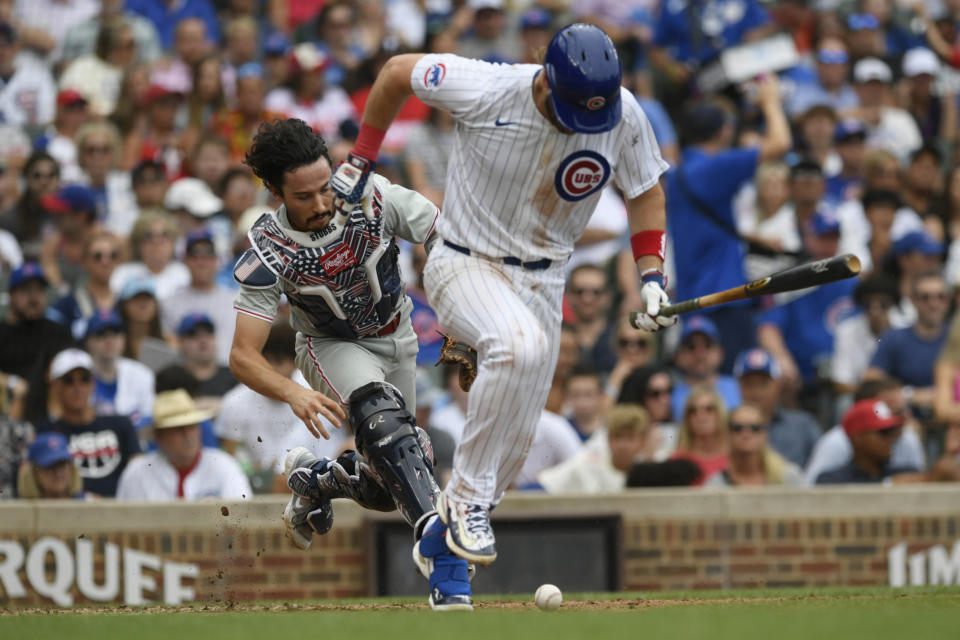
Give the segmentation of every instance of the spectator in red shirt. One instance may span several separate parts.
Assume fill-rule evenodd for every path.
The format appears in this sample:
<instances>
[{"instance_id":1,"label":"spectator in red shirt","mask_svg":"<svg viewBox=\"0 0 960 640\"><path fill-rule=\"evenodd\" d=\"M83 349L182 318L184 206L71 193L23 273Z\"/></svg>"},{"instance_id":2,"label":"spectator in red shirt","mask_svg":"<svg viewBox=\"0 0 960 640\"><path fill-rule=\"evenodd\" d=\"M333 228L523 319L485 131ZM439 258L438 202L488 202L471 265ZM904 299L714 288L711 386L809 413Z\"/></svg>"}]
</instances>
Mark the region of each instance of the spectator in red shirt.
<instances>
[{"instance_id":1,"label":"spectator in red shirt","mask_svg":"<svg viewBox=\"0 0 960 640\"><path fill-rule=\"evenodd\" d=\"M250 63L238 67L236 74L236 108L223 108L213 115L209 123L209 131L221 137L228 142L230 162L241 164L250 145L255 132L260 123L282 117L280 113L275 113L262 108L266 89L263 78L263 69L259 63Z\"/></svg>"},{"instance_id":2,"label":"spectator in red shirt","mask_svg":"<svg viewBox=\"0 0 960 640\"><path fill-rule=\"evenodd\" d=\"M671 459L688 459L700 468L701 476L692 484L701 485L707 477L728 468L729 443L727 411L721 398L714 390L704 387L693 387L685 405L677 450Z\"/></svg>"}]
</instances>

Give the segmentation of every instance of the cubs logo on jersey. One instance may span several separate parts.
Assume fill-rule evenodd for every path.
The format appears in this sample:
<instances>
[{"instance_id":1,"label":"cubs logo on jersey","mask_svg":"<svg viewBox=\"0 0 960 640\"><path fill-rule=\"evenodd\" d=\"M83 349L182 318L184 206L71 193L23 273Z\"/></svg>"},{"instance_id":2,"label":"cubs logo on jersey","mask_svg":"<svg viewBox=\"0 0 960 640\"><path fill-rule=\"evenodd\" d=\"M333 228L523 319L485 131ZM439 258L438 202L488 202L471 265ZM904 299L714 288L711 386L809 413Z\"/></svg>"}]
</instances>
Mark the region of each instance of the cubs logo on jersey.
<instances>
[{"instance_id":1,"label":"cubs logo on jersey","mask_svg":"<svg viewBox=\"0 0 960 640\"><path fill-rule=\"evenodd\" d=\"M437 63L428 68L424 76L424 87L428 90L435 90L439 88L445 79L447 71L445 63Z\"/></svg>"},{"instance_id":2,"label":"cubs logo on jersey","mask_svg":"<svg viewBox=\"0 0 960 640\"><path fill-rule=\"evenodd\" d=\"M610 163L600 154L594 151L582 150L571 154L561 162L555 175L555 188L559 195L567 201L575 202L583 199L600 190L606 184L611 172Z\"/></svg>"}]
</instances>

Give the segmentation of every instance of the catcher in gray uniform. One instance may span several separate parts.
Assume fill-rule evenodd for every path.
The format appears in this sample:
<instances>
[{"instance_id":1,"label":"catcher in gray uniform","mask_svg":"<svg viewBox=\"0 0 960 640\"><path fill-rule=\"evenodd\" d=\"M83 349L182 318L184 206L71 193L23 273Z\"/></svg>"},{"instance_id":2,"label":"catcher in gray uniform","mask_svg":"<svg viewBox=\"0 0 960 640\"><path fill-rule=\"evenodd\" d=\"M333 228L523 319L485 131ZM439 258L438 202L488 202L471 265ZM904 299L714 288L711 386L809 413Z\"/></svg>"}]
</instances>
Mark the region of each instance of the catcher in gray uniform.
<instances>
[{"instance_id":1,"label":"catcher in gray uniform","mask_svg":"<svg viewBox=\"0 0 960 640\"><path fill-rule=\"evenodd\" d=\"M329 438L319 415L339 426L345 418L351 424L359 454L349 450L334 460L319 459L303 447L290 451L284 461L289 485L294 494L284 513L284 521L296 545L306 549L314 533L325 534L334 522L330 498L348 497L369 508L386 511L397 509L414 529L416 540L434 509L439 490L433 478L432 447L406 406L415 406L415 363L418 345L409 317L412 307L399 271L395 236L430 247L438 209L426 198L376 175L370 196L352 210L335 209L329 181L333 170L324 140L300 120L290 119L261 124L245 161L283 205L278 210L262 215L248 233L252 247L239 258L233 273L241 288L236 298L237 325L229 363L237 379L267 397L287 403L315 437ZM261 354L282 295L290 302L292 326L298 331L296 363L313 388L308 390L274 371ZM439 593L435 608L469 608L470 597L445 598ZM422 571L429 577L430 561L414 555Z\"/></svg>"}]
</instances>

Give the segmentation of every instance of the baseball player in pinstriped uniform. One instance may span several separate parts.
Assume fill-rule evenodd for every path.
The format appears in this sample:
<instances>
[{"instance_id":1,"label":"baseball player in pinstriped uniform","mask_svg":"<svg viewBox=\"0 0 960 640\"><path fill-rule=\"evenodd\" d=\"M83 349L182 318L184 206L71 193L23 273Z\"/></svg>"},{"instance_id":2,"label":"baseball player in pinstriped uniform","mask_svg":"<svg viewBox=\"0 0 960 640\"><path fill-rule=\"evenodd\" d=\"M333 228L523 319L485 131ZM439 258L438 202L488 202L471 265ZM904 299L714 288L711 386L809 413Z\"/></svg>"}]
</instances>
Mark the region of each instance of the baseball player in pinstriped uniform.
<instances>
[{"instance_id":1,"label":"baseball player in pinstriped uniform","mask_svg":"<svg viewBox=\"0 0 960 640\"><path fill-rule=\"evenodd\" d=\"M548 393L557 355L564 284L563 267L606 185L612 179L627 198L633 250L642 280L643 328L651 331L673 324L676 318L659 316L660 305L667 303L662 273L665 219L664 196L658 181L666 167L646 117L632 95L620 86L621 68L613 43L603 31L592 25L574 24L558 32L546 51L544 65L499 65L447 55L410 54L393 57L379 75L369 96L358 141L347 161L338 166L331 181L339 205L349 206L370 190L369 179L385 131L407 97L414 94L429 105L450 111L456 120L455 143L448 171L443 217L437 222L441 240L430 255L424 273L425 288L442 326L454 338L476 347L480 369L471 390L464 433L455 455L453 476L438 503L438 518L430 522L419 546L426 556L444 545L467 560L486 565L496 559L495 540L488 516L520 469L533 439L537 419Z\"/></svg>"},{"instance_id":2,"label":"baseball player in pinstriped uniform","mask_svg":"<svg viewBox=\"0 0 960 640\"><path fill-rule=\"evenodd\" d=\"M248 233L252 246L238 261L233 274L241 287L235 301L237 324L230 360L233 375L254 390L275 400L286 402L316 437L329 437L318 415L338 424L348 417L359 453L348 451L335 460L319 459L302 446L288 452L284 467L293 496L283 515L292 540L303 549L310 545L313 533L325 534L333 524L331 498L351 498L367 508L383 511L399 510L419 538L434 511L439 489L434 480L432 446L406 406L414 406L417 340L409 318L412 307L399 272L395 235L431 249L431 236L439 211L427 198L373 175L369 196L354 207L334 209L330 181L332 170L325 142L301 120L289 119L261 125L245 161L284 205L260 217ZM296 363L313 389L307 389L274 371L261 353L283 293L290 300L292 325L297 330ZM414 549L414 560L428 579L432 573L463 576L464 588L431 578L431 605L437 609L471 609L467 562L451 553L428 561Z\"/></svg>"}]
</instances>

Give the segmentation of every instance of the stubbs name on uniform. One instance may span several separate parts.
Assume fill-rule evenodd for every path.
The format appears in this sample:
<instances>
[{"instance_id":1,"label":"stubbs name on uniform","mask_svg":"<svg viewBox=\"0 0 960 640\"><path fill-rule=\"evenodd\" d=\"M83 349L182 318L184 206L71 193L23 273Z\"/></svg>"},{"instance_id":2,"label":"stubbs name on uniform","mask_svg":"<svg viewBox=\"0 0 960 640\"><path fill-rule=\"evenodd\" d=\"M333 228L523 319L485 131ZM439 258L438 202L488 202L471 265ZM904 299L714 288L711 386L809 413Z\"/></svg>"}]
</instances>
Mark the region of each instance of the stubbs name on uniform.
<instances>
[{"instance_id":1,"label":"stubbs name on uniform","mask_svg":"<svg viewBox=\"0 0 960 640\"><path fill-rule=\"evenodd\" d=\"M338 230L338 225L332 222L319 231L315 231L310 234L310 241L316 241Z\"/></svg>"},{"instance_id":2,"label":"stubbs name on uniform","mask_svg":"<svg viewBox=\"0 0 960 640\"><path fill-rule=\"evenodd\" d=\"M581 150L568 155L560 164L555 175L555 187L558 193L563 199L573 202L581 200L602 189L610 176L611 170L609 163L602 155L593 151Z\"/></svg>"}]
</instances>

